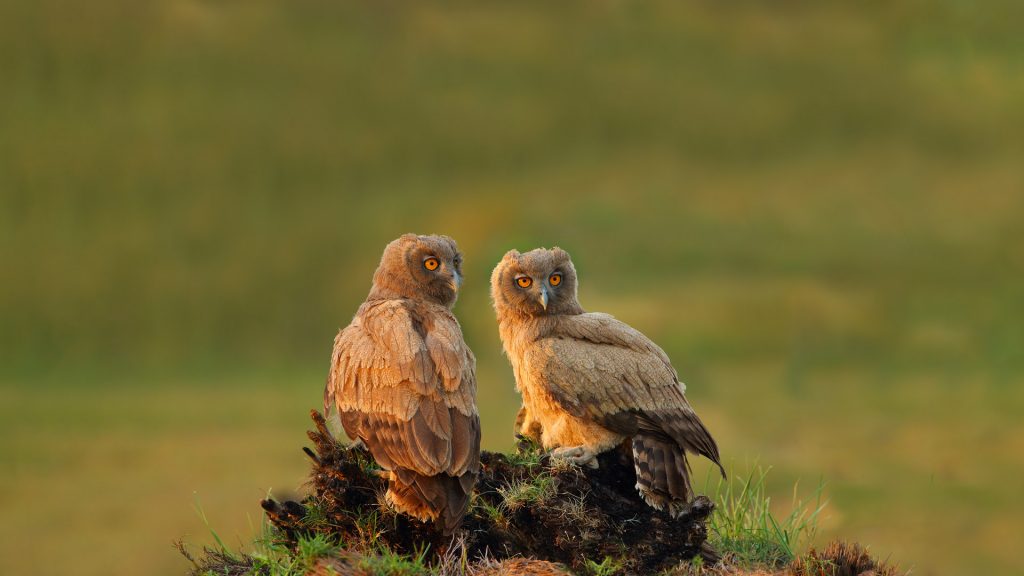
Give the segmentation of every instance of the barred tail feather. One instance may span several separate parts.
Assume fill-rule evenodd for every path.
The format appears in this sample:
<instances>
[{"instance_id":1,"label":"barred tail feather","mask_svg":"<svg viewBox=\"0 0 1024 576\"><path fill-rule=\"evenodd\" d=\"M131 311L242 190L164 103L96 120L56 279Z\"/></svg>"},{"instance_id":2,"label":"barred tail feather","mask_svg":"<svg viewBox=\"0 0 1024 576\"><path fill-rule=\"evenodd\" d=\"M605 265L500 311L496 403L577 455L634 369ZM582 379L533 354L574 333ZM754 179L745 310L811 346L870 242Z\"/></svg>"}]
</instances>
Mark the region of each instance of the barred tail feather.
<instances>
[{"instance_id":1,"label":"barred tail feather","mask_svg":"<svg viewBox=\"0 0 1024 576\"><path fill-rule=\"evenodd\" d=\"M469 472L458 477L442 474L434 476L425 476L409 470L401 469L393 471L386 496L387 500L396 510L424 521L434 522L446 536L454 532L461 526L462 520L468 509L472 488L475 482L475 475Z\"/></svg>"},{"instance_id":2,"label":"barred tail feather","mask_svg":"<svg viewBox=\"0 0 1024 576\"><path fill-rule=\"evenodd\" d=\"M642 498L653 508L668 511L672 516L677 517L686 510L693 497L693 493L690 481L690 469L683 449L674 442L667 442L651 435L639 434L632 438L632 446L637 482L636 487Z\"/></svg>"}]
</instances>

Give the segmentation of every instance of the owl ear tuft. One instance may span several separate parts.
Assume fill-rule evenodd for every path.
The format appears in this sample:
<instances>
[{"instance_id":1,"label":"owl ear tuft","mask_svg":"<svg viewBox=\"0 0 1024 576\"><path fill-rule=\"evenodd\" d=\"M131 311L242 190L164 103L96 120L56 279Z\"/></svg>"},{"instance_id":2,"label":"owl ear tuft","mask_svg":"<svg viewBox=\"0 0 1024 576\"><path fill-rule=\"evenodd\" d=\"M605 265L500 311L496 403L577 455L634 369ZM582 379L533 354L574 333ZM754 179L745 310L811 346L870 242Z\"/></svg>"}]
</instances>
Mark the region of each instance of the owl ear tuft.
<instances>
[{"instance_id":1,"label":"owl ear tuft","mask_svg":"<svg viewBox=\"0 0 1024 576\"><path fill-rule=\"evenodd\" d=\"M504 255L503 260L518 259L521 255L521 253L515 249L510 250Z\"/></svg>"}]
</instances>

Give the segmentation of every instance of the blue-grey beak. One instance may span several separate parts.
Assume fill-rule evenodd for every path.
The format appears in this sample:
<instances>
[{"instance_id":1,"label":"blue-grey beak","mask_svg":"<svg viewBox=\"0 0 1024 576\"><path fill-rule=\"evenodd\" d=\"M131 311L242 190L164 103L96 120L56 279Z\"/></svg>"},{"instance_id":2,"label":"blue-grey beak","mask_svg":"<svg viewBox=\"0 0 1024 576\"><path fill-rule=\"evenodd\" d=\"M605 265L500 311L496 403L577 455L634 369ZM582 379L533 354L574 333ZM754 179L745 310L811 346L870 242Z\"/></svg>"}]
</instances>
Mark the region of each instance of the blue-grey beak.
<instances>
[{"instance_id":1,"label":"blue-grey beak","mask_svg":"<svg viewBox=\"0 0 1024 576\"><path fill-rule=\"evenodd\" d=\"M540 294L540 302L545 311L548 305L548 293L546 287L542 286Z\"/></svg>"}]
</instances>

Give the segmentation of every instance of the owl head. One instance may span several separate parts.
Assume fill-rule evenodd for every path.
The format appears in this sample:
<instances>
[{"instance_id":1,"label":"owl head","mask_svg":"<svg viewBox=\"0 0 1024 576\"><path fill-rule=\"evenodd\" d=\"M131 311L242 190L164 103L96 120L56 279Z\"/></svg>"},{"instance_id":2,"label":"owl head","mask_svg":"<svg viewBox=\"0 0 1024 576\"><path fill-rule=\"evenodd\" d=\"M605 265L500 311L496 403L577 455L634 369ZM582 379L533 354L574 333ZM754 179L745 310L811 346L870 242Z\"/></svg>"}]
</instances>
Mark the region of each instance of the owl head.
<instances>
[{"instance_id":1,"label":"owl head","mask_svg":"<svg viewBox=\"0 0 1024 576\"><path fill-rule=\"evenodd\" d=\"M425 300L450 307L454 305L462 280L462 255L453 239L447 236L406 234L387 244L373 279L371 298L407 298L417 300Z\"/></svg>"},{"instance_id":2,"label":"owl head","mask_svg":"<svg viewBox=\"0 0 1024 576\"><path fill-rule=\"evenodd\" d=\"M577 275L569 254L560 248L549 249L541 248L524 253L513 250L508 252L494 269L491 279L491 293L495 308L499 315L510 313L531 317L565 314L580 314L582 310L577 299Z\"/></svg>"}]
</instances>

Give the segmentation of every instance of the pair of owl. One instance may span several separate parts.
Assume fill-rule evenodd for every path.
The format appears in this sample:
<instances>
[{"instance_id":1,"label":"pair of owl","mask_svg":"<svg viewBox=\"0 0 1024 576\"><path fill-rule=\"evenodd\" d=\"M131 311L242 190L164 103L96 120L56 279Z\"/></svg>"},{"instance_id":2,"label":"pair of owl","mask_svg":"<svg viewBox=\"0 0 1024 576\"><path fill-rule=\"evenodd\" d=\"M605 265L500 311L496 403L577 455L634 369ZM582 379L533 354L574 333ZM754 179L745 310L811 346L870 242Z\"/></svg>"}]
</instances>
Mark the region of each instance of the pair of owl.
<instances>
[{"instance_id":1,"label":"pair of owl","mask_svg":"<svg viewBox=\"0 0 1024 576\"><path fill-rule=\"evenodd\" d=\"M476 405L475 357L467 345L452 310L462 282L462 256L451 237L406 234L386 246L369 294L350 324L336 336L324 399L326 411L335 404L346 434L364 444L389 477L387 500L396 510L425 521L434 521L446 535L460 526L480 467L480 423ZM638 331L606 314L584 312L577 299L577 274L566 251L558 248L508 252L493 271L490 287L504 351L510 359L523 404L516 421L516 432L538 441L553 457L596 468L596 455L630 442L639 494L651 506L678 516L692 498L686 452L701 454L721 466L717 445L684 396L684 388L664 351Z\"/></svg>"}]
</instances>

